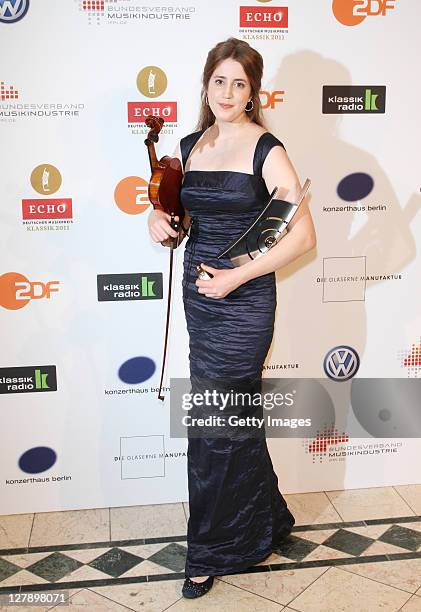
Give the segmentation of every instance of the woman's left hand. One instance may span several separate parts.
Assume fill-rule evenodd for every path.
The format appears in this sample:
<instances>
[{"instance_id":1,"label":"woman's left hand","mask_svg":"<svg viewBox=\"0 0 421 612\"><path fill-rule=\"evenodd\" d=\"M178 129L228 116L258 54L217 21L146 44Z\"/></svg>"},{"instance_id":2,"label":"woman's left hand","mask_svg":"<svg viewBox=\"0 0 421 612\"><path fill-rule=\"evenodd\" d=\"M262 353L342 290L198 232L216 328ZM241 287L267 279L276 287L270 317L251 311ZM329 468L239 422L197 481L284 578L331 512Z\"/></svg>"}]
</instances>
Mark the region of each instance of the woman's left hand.
<instances>
[{"instance_id":1,"label":"woman's left hand","mask_svg":"<svg viewBox=\"0 0 421 612\"><path fill-rule=\"evenodd\" d=\"M213 278L205 280L197 279L195 283L198 288L198 292L214 299L220 299L225 297L234 290L239 287L242 283L239 272L239 268L227 269L217 269L202 263L201 266L205 271L213 275Z\"/></svg>"}]
</instances>

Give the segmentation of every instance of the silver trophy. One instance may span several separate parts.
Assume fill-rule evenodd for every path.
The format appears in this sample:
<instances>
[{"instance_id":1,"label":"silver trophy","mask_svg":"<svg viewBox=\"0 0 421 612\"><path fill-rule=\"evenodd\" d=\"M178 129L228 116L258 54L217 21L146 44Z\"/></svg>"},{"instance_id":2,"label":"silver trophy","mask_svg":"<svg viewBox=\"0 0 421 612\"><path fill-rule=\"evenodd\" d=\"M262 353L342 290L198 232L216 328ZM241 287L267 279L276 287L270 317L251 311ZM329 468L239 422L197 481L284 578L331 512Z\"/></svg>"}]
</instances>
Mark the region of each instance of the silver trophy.
<instances>
[{"instance_id":1,"label":"silver trophy","mask_svg":"<svg viewBox=\"0 0 421 612\"><path fill-rule=\"evenodd\" d=\"M306 195L311 183L310 179L306 179L302 189L298 193L295 188L286 193L285 199L274 199L279 187L275 187L271 194L268 202L247 230L216 256L219 260L227 255L235 266L240 266L267 253L270 249L278 243L285 234L288 226Z\"/></svg>"}]
</instances>

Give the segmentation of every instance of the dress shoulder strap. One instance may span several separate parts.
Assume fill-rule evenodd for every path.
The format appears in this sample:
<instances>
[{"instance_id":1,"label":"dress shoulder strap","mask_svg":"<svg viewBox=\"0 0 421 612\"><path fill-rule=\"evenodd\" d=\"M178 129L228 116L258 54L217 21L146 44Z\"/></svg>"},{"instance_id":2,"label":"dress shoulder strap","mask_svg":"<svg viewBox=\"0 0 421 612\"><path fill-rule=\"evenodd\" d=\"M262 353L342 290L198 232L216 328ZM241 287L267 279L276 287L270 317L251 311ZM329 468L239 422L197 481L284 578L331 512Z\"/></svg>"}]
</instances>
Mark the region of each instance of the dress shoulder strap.
<instances>
[{"instance_id":1,"label":"dress shoulder strap","mask_svg":"<svg viewBox=\"0 0 421 612\"><path fill-rule=\"evenodd\" d=\"M266 132L262 134L257 143L254 155L253 164L253 171L254 175L261 176L262 172L262 168L265 160L267 156L271 149L275 146L280 146L285 149L283 143L272 134L270 132Z\"/></svg>"},{"instance_id":2,"label":"dress shoulder strap","mask_svg":"<svg viewBox=\"0 0 421 612\"><path fill-rule=\"evenodd\" d=\"M204 130L201 130L190 134L184 137L180 141L180 147L182 159L183 169L184 169L188 158L193 148L199 139L202 134L203 134Z\"/></svg>"}]
</instances>

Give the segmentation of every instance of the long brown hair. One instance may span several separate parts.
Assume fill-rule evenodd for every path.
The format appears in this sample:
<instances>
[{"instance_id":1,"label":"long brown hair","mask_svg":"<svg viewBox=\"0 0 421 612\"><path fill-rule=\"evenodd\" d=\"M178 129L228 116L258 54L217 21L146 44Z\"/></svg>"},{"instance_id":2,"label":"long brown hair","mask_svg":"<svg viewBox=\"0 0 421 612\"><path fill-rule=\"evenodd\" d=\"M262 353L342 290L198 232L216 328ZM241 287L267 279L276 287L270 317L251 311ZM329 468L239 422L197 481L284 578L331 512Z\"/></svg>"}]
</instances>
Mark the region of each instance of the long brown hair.
<instances>
[{"instance_id":1,"label":"long brown hair","mask_svg":"<svg viewBox=\"0 0 421 612\"><path fill-rule=\"evenodd\" d=\"M263 59L259 52L250 46L247 42L231 37L219 43L209 51L202 76L201 106L198 123L196 129L203 131L215 123L215 116L206 101L206 94L210 78L218 64L226 59L231 58L241 64L249 80L251 88L251 99L253 102L253 110L247 113L250 120L265 128L259 95L263 70Z\"/></svg>"}]
</instances>

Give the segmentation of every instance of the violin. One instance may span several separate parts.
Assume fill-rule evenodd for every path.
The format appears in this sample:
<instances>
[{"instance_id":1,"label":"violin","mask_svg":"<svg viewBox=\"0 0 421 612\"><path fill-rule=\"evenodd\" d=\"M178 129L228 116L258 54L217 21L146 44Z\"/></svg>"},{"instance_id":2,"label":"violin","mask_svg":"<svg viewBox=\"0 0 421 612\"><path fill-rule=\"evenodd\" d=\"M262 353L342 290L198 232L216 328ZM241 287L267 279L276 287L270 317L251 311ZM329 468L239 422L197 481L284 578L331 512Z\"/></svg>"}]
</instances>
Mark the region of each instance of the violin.
<instances>
[{"instance_id":1,"label":"violin","mask_svg":"<svg viewBox=\"0 0 421 612\"><path fill-rule=\"evenodd\" d=\"M179 233L176 238L170 237L160 243L173 249L176 248L182 241L187 232L183 224L185 212L180 200L180 193L183 176L181 163L178 158L165 155L158 161L155 149L155 144L160 140L158 135L162 128L164 121L162 117L149 115L144 122L150 129L144 142L147 147L152 174L148 188L148 197L154 209L161 210L171 215L170 226ZM174 220L177 215L180 221Z\"/></svg>"},{"instance_id":2,"label":"violin","mask_svg":"<svg viewBox=\"0 0 421 612\"><path fill-rule=\"evenodd\" d=\"M174 250L182 241L188 230L182 225L185 217L185 212L180 199L180 194L183 177L182 165L179 159L175 157L165 156L158 160L155 149L155 144L160 140L158 135L165 121L161 117L153 116L148 116L145 121L150 130L144 142L147 147L152 174L148 187L148 197L154 208L163 211L171 215L170 226L178 232L176 237L169 237L160 244L170 247L169 273L165 337L160 380L158 392L158 399L162 400L166 399L162 393L167 350L170 318L173 268L173 256ZM179 220L175 220L176 215Z\"/></svg>"}]
</instances>

